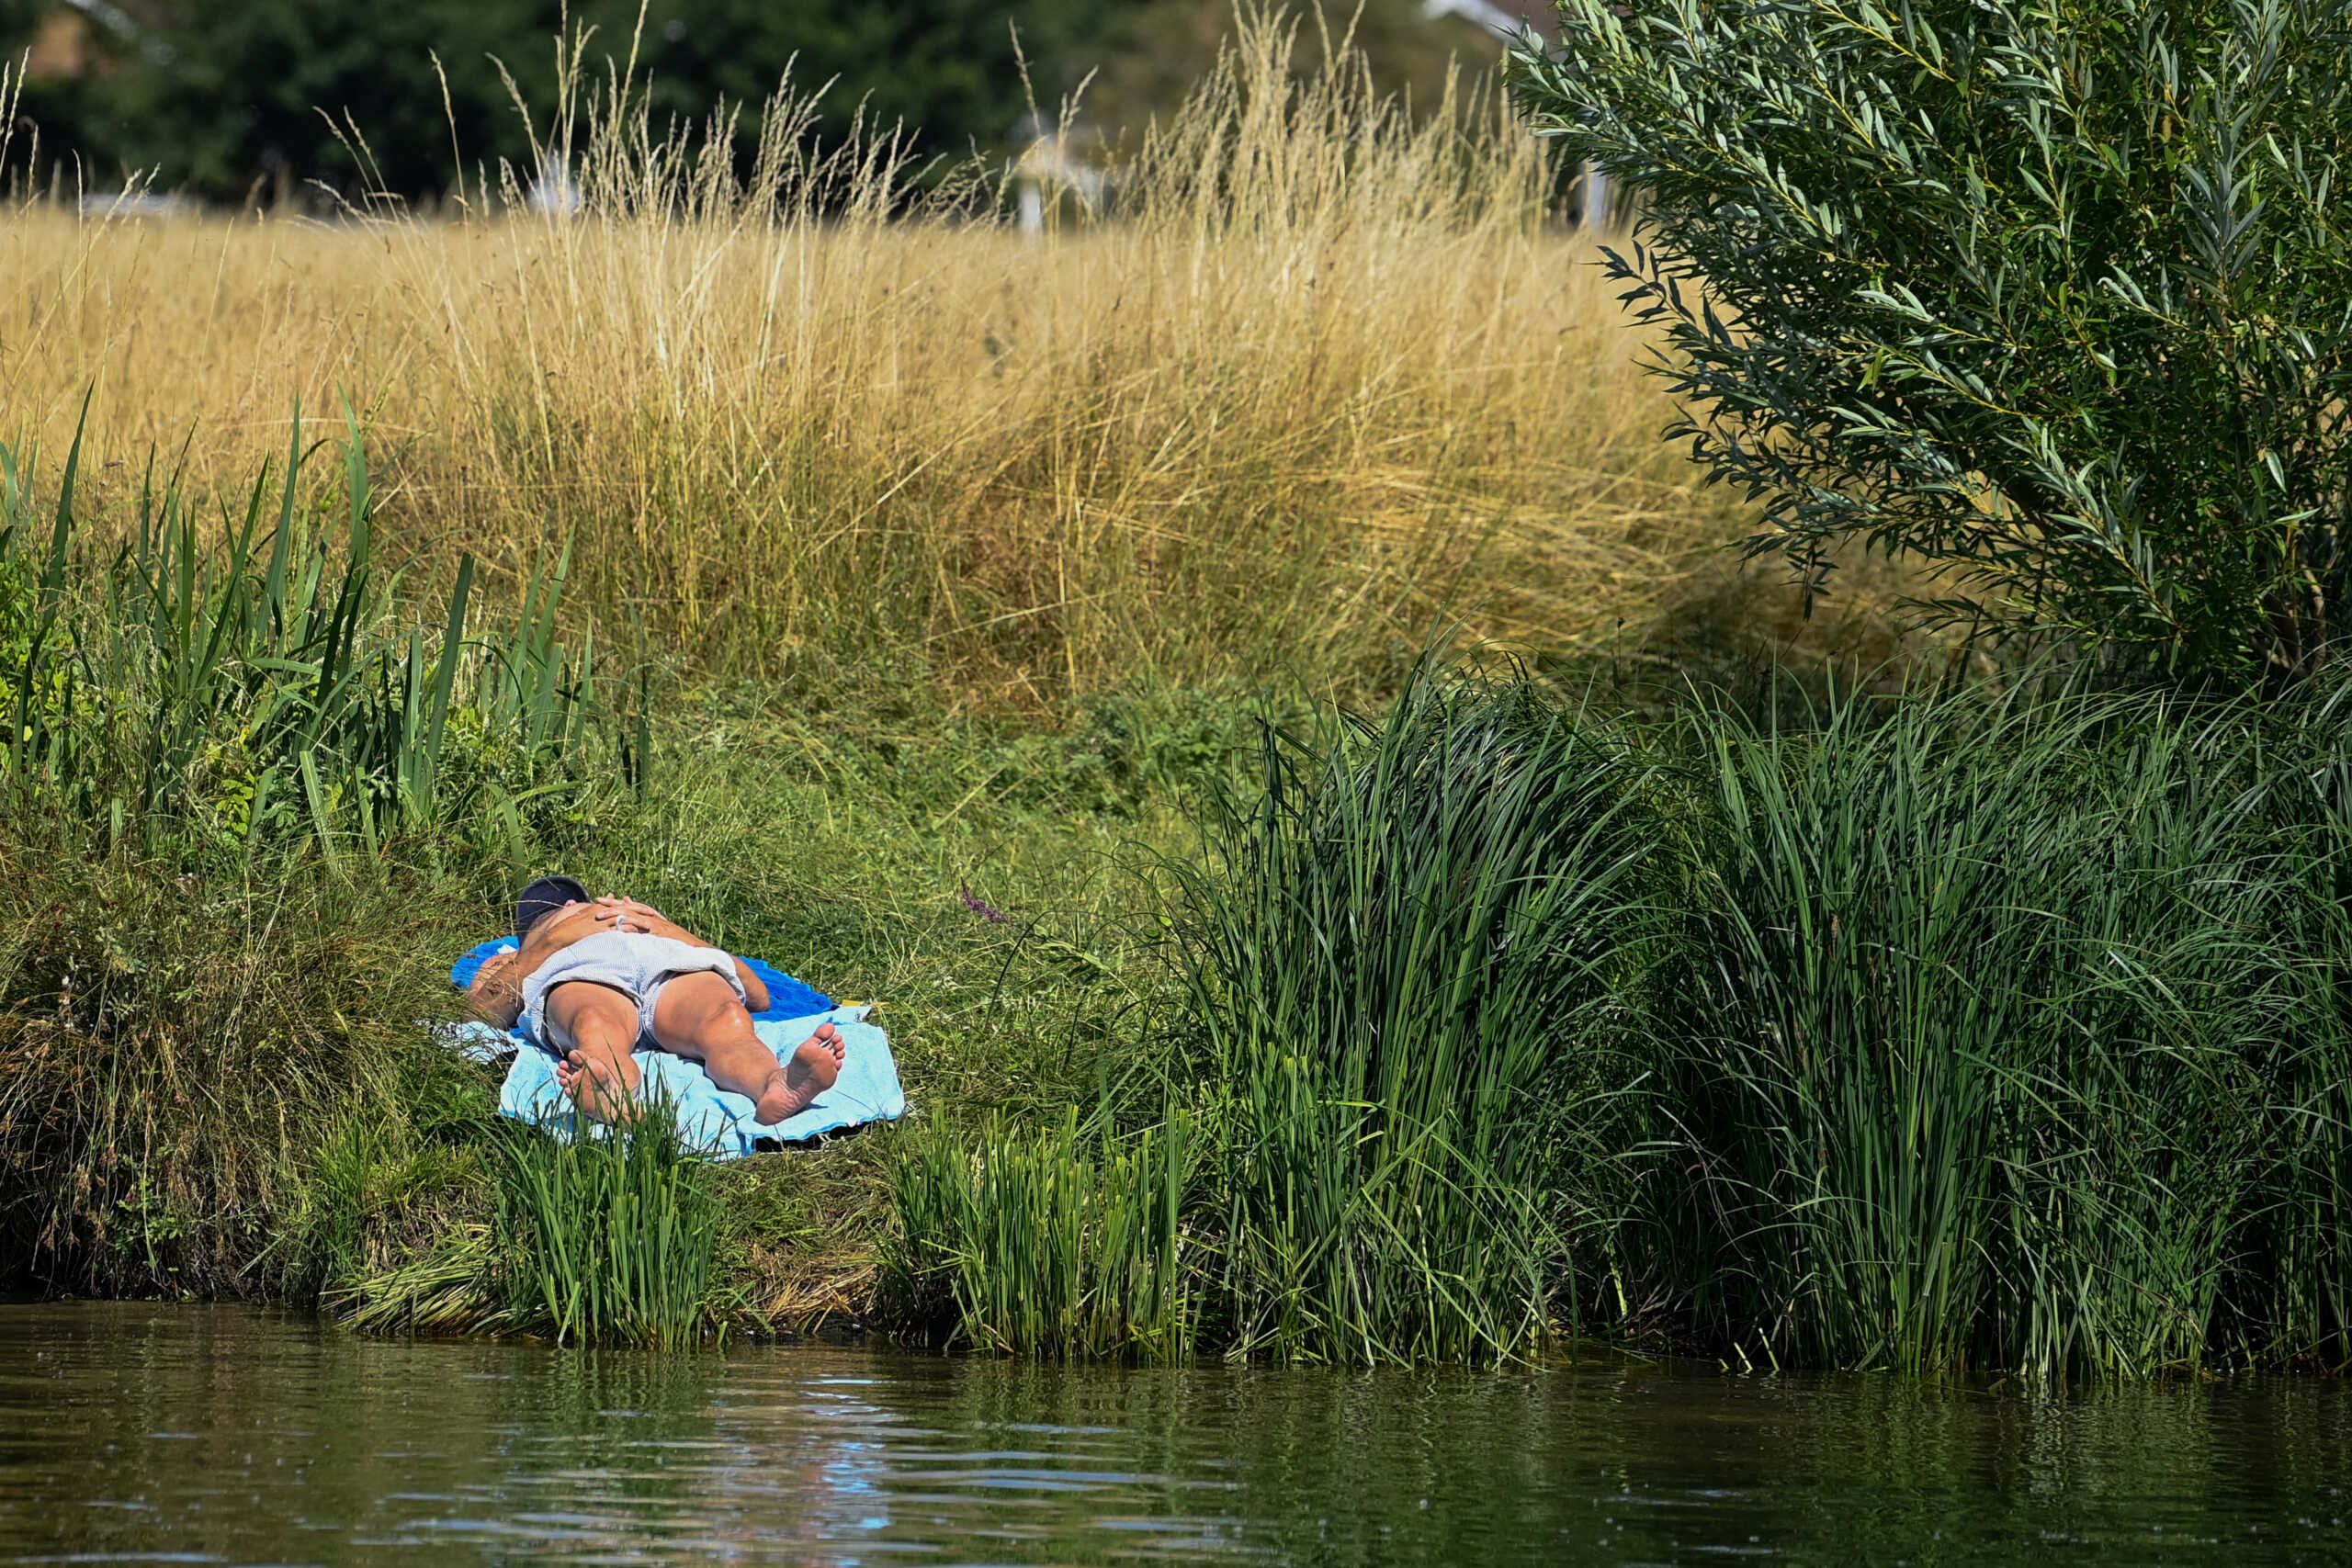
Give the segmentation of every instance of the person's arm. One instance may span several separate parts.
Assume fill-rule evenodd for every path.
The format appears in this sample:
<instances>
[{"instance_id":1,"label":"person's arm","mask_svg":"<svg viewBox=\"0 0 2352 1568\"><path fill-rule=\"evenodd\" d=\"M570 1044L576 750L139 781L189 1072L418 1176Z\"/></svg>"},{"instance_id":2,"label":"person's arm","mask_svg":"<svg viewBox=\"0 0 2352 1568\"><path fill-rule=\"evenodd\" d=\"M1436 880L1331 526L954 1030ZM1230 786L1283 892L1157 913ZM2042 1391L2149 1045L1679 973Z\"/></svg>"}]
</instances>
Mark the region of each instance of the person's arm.
<instances>
[{"instance_id":1,"label":"person's arm","mask_svg":"<svg viewBox=\"0 0 2352 1568\"><path fill-rule=\"evenodd\" d=\"M609 896L597 901L618 911L625 930L669 938L687 945L714 948L718 945L702 938L639 901ZM764 984L741 958L729 953L751 1011L764 1011L770 1004L771 997Z\"/></svg>"},{"instance_id":2,"label":"person's arm","mask_svg":"<svg viewBox=\"0 0 2352 1568\"><path fill-rule=\"evenodd\" d=\"M468 987L469 1004L477 1016L503 1030L512 1030L520 1015L522 1000L516 952L493 954L482 962Z\"/></svg>"},{"instance_id":3,"label":"person's arm","mask_svg":"<svg viewBox=\"0 0 2352 1568\"><path fill-rule=\"evenodd\" d=\"M518 952L492 955L481 964L467 988L470 1004L480 1016L503 1029L513 1030L522 1012L524 982L554 953L597 931L612 929L620 923L620 912L600 906L593 907L569 906L538 920ZM577 917L584 909L592 909L590 920L583 924Z\"/></svg>"}]
</instances>

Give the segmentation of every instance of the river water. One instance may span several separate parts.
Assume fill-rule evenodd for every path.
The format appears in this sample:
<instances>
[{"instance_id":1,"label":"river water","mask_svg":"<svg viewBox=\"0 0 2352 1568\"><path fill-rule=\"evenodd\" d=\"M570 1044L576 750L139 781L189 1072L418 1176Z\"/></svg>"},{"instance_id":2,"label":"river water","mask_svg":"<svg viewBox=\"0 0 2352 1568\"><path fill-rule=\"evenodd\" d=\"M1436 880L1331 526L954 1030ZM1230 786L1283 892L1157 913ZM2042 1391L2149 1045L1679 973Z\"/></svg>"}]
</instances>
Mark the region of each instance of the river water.
<instances>
[{"instance_id":1,"label":"river water","mask_svg":"<svg viewBox=\"0 0 2352 1568\"><path fill-rule=\"evenodd\" d=\"M0 1303L0 1562L469 1563L1013 1563L1216 1561L1309 1564L1694 1563L1741 1558L1817 1563L2315 1563L2352 1562L2352 1403L2338 1382L2264 1380L2139 1388L2059 1401L1981 1387L1916 1389L1891 1378L1738 1376L1597 1357L1543 1371L1352 1372L1256 1368L1069 1369L857 1348L740 1347L719 1354L582 1353L514 1343L367 1340L250 1307Z\"/></svg>"}]
</instances>

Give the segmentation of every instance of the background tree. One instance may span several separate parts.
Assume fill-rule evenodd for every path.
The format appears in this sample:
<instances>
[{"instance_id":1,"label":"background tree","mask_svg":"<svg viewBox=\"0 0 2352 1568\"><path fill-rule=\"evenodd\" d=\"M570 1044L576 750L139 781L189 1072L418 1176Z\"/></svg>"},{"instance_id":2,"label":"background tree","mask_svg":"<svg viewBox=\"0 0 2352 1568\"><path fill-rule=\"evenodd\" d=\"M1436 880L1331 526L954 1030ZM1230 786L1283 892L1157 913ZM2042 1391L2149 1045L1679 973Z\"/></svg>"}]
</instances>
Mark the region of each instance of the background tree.
<instances>
[{"instance_id":1,"label":"background tree","mask_svg":"<svg viewBox=\"0 0 2352 1568\"><path fill-rule=\"evenodd\" d=\"M554 41L567 24L559 0L132 0L130 29L77 22L88 58L70 77L38 77L26 108L42 126L51 152L75 152L101 184L130 169L152 171L157 186L239 201L315 180L342 190L357 188L363 174L329 118L363 133L383 187L411 197L437 193L452 184L453 141L468 161L526 158L529 142L500 71L502 62L528 104L544 116L556 94ZM744 107L746 135L788 69L804 92L834 83L824 101L823 129L838 135L862 104L869 117L906 124L926 152L1001 147L1017 130L1028 107L1013 39L1016 27L1042 99L1073 83L1079 45L1099 28L1105 0L1026 0L1009 10L955 0L878 6L824 0L668 0L647 6L640 33L637 0L590 0L569 6L569 23L596 28L590 56L628 60L635 40L638 73L658 115L707 116L723 100ZM0 47L20 51L62 7L0 0Z\"/></svg>"},{"instance_id":2,"label":"background tree","mask_svg":"<svg viewBox=\"0 0 2352 1568\"><path fill-rule=\"evenodd\" d=\"M41 130L46 157L78 158L85 182L104 189L140 171L162 187L229 203L300 197L311 181L350 193L364 185L362 171L327 117L364 135L382 187L410 197L435 195L453 184L453 142L469 164L525 160L529 141L499 70L502 62L543 125L556 92L554 40L568 24L594 28L589 60L636 57L639 81L657 116L704 117L723 102L738 107L746 147L759 130L759 113L787 71L803 94L826 86L819 133L839 137L855 114L910 130L922 154L1009 151L1024 136L1032 97L1049 115L1091 74L1082 118L1108 133L1172 109L1210 67L1236 14L1231 0L1023 0L1009 9L955 0L877 6L838 0L653 0L639 29L638 0L118 0L94 17L58 0L0 0L0 54L36 49L25 112ZM1365 0L1358 11L1330 17L1368 57L1380 86L1433 106L1453 57L1483 71L1500 55L1492 34L1461 18L1428 17L1419 0Z\"/></svg>"},{"instance_id":3,"label":"background tree","mask_svg":"<svg viewBox=\"0 0 2352 1568\"><path fill-rule=\"evenodd\" d=\"M1833 547L1852 537L1946 565L1956 592L1931 608L2002 631L2060 629L2177 675L2279 679L2312 666L2329 647L2352 576L2347 466L2352 464L2352 251L2342 209L2352 116L2352 7L2331 0L1563 0L1559 47L1522 39L1511 61L1521 101L1572 158L1597 158L1645 193L1637 244L1608 260L1640 318L1667 331L1665 368L1688 413L1675 431L1718 479L1745 486L1766 504L1754 551L1781 553L1817 584Z\"/></svg>"}]
</instances>

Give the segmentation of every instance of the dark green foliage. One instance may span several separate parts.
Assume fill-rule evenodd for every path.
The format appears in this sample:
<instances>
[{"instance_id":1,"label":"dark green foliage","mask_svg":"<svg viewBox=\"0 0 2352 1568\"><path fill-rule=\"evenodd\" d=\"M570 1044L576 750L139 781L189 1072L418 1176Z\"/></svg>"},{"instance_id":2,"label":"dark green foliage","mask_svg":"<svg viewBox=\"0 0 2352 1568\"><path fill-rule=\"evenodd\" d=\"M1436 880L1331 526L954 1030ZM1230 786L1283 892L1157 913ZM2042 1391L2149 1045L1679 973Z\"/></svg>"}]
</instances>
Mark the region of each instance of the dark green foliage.
<instances>
[{"instance_id":1,"label":"dark green foliage","mask_svg":"<svg viewBox=\"0 0 2352 1568\"><path fill-rule=\"evenodd\" d=\"M405 197L436 197L456 187L460 158L468 177L505 159L528 181L533 143L514 96L531 107L542 140L560 95L556 39L588 29L590 76L633 62L655 114L701 120L726 104L746 109L745 145L787 71L805 92L833 84L825 99L822 130L836 139L860 111L885 128L903 123L923 152L953 154L1012 142L1028 107L1016 46L1035 63L1035 92L1049 107L1083 73L1084 48L1106 9L1098 0L1031 0L1012 11L948 0L910 6L843 5L822 0L666 0L639 8L634 0L590 0L566 7L552 0L422 0L390 6L356 0L172 0L134 8L135 27L88 28L102 69L77 82L34 82L26 108L45 130L45 157L77 152L100 184L123 168L153 170L161 185L226 201L306 197L311 180L349 197L379 189ZM0 11L0 41L12 60L30 30L32 15Z\"/></svg>"},{"instance_id":2,"label":"dark green foliage","mask_svg":"<svg viewBox=\"0 0 2352 1568\"><path fill-rule=\"evenodd\" d=\"M1768 526L1752 543L1820 582L1830 548L1853 536L1952 568L1936 610L2004 632L2058 628L2179 676L2277 680L2314 667L2336 633L2334 610L2352 586L2352 258L2341 203L2352 134L2352 13L2326 0L1932 0L1885 7L1814 0L1564 0L1558 47L1523 39L1513 57L1521 101L1571 157L1598 159L1644 194L1640 244L1610 261L1639 318L1667 333L1666 370L1690 415L1679 430L1714 475L1764 498Z\"/></svg>"}]
</instances>

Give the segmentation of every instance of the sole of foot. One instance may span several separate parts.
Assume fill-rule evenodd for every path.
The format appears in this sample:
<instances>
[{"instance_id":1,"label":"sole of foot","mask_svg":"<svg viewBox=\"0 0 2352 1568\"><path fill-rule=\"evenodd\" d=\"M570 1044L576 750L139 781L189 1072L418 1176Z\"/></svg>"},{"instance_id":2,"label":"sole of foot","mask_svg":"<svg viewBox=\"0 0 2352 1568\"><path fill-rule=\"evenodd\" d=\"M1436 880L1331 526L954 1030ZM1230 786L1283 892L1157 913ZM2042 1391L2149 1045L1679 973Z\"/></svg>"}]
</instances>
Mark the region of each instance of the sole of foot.
<instances>
[{"instance_id":1,"label":"sole of foot","mask_svg":"<svg viewBox=\"0 0 2352 1568\"><path fill-rule=\"evenodd\" d=\"M761 1123L773 1125L798 1113L839 1079L846 1045L833 1023L822 1023L782 1065L756 1101L755 1116Z\"/></svg>"},{"instance_id":2,"label":"sole of foot","mask_svg":"<svg viewBox=\"0 0 2352 1568\"><path fill-rule=\"evenodd\" d=\"M576 1048L556 1065L555 1075L560 1088L575 1101L581 1111L595 1121L609 1123L627 1118L636 1106L633 1089L609 1062L592 1057Z\"/></svg>"}]
</instances>

